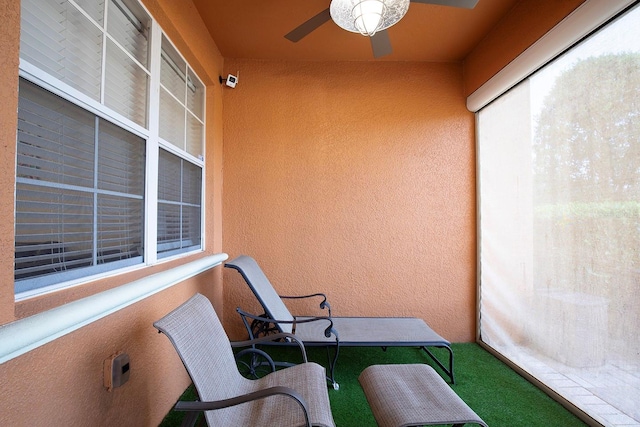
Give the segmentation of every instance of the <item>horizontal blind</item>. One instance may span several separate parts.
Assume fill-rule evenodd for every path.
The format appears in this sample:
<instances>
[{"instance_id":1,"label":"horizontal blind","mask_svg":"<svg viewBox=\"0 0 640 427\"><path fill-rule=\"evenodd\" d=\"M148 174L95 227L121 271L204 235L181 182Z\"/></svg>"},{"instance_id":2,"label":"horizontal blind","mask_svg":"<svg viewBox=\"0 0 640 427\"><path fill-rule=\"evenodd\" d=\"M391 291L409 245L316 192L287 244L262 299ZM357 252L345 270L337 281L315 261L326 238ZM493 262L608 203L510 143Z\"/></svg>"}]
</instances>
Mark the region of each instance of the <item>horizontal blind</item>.
<instances>
[{"instance_id":1,"label":"horizontal blind","mask_svg":"<svg viewBox=\"0 0 640 427\"><path fill-rule=\"evenodd\" d=\"M108 37L104 37L104 2L78 1L79 8L67 1L43 0L24 0L22 4L21 49L21 58L54 77L98 101L139 125L146 127L149 78L149 28L151 19L136 2L126 6L122 0L109 0ZM104 40L108 42L104 50Z\"/></svg>"},{"instance_id":2,"label":"horizontal blind","mask_svg":"<svg viewBox=\"0 0 640 427\"><path fill-rule=\"evenodd\" d=\"M51 0L23 0L21 4L21 39L20 56L47 73L96 100L100 100L103 38L101 29L95 25L84 15L70 3Z\"/></svg>"},{"instance_id":3,"label":"horizontal blind","mask_svg":"<svg viewBox=\"0 0 640 427\"><path fill-rule=\"evenodd\" d=\"M98 194L98 211L97 215L98 225L98 246L97 263L105 263L132 258L143 255L142 245L143 239L144 209L143 200L145 180L145 147L144 140L104 120L100 120L98 137L99 141L98 158L98 189L116 193L116 195Z\"/></svg>"},{"instance_id":4,"label":"horizontal blind","mask_svg":"<svg viewBox=\"0 0 640 427\"><path fill-rule=\"evenodd\" d=\"M149 34L150 18L142 11L137 7L137 13L133 12L131 6L137 6L132 3L129 8L118 0L112 0L109 7L108 24L107 33L119 43L121 47L140 63L143 67L148 68L149 64L149 59L148 54L149 48L148 38Z\"/></svg>"},{"instance_id":5,"label":"horizontal blind","mask_svg":"<svg viewBox=\"0 0 640 427\"><path fill-rule=\"evenodd\" d=\"M160 150L158 194L158 257L162 258L201 247L201 224L202 172L201 168L165 150Z\"/></svg>"},{"instance_id":6,"label":"horizontal blind","mask_svg":"<svg viewBox=\"0 0 640 427\"><path fill-rule=\"evenodd\" d=\"M20 80L18 121L15 250L15 269L16 291L21 292L66 280L120 267L115 261L126 260L127 264L142 261L143 214L145 141L113 125L25 80Z\"/></svg>"},{"instance_id":7,"label":"horizontal blind","mask_svg":"<svg viewBox=\"0 0 640 427\"><path fill-rule=\"evenodd\" d=\"M107 32L110 37L107 42L106 59L105 94L105 105L111 108L140 125L146 127L149 74L149 35L150 17L134 2L127 6L120 0L110 0L108 9Z\"/></svg>"},{"instance_id":8,"label":"horizontal blind","mask_svg":"<svg viewBox=\"0 0 640 427\"><path fill-rule=\"evenodd\" d=\"M165 150L161 149L159 157L158 198L158 254L159 258L169 256L176 250L181 249L181 208L180 204L181 198L182 164L181 159Z\"/></svg>"},{"instance_id":9,"label":"horizontal blind","mask_svg":"<svg viewBox=\"0 0 640 427\"><path fill-rule=\"evenodd\" d=\"M186 151L191 154L195 157L200 157L203 155L202 148L202 142L204 139L204 126L202 122L190 113L187 113L187 122L186 145Z\"/></svg>"},{"instance_id":10,"label":"horizontal blind","mask_svg":"<svg viewBox=\"0 0 640 427\"><path fill-rule=\"evenodd\" d=\"M102 26L104 25L104 0L74 0L77 5L95 21Z\"/></svg>"},{"instance_id":11,"label":"horizontal blind","mask_svg":"<svg viewBox=\"0 0 640 427\"><path fill-rule=\"evenodd\" d=\"M98 244L97 263L102 264L139 257L143 255L142 243L143 239L144 210L142 199L135 199L102 195L98 195Z\"/></svg>"},{"instance_id":12,"label":"horizontal blind","mask_svg":"<svg viewBox=\"0 0 640 427\"><path fill-rule=\"evenodd\" d=\"M180 149L185 150L185 110L183 106L165 90L161 88L160 101L160 127L159 131L160 137Z\"/></svg>"},{"instance_id":13,"label":"horizontal blind","mask_svg":"<svg viewBox=\"0 0 640 427\"><path fill-rule=\"evenodd\" d=\"M99 189L143 197L144 192L145 177L144 172L145 159L144 141L138 137L104 120L100 120L99 133L98 170Z\"/></svg>"},{"instance_id":14,"label":"horizontal blind","mask_svg":"<svg viewBox=\"0 0 640 427\"><path fill-rule=\"evenodd\" d=\"M196 248L201 247L202 207L202 168L182 159L183 167L182 194L183 209L182 216L182 234L183 248Z\"/></svg>"},{"instance_id":15,"label":"horizontal blind","mask_svg":"<svg viewBox=\"0 0 640 427\"><path fill-rule=\"evenodd\" d=\"M42 89L23 80L20 85L18 150L17 157L17 177L53 183L86 187L93 187L93 177L95 120L93 115L55 96L41 97Z\"/></svg>"},{"instance_id":16,"label":"horizontal blind","mask_svg":"<svg viewBox=\"0 0 640 427\"><path fill-rule=\"evenodd\" d=\"M162 37L161 72L160 117L160 137L167 142L197 158L202 158L204 143L204 86L166 37Z\"/></svg>"},{"instance_id":17,"label":"horizontal blind","mask_svg":"<svg viewBox=\"0 0 640 427\"><path fill-rule=\"evenodd\" d=\"M197 117L200 121L204 121L204 86L196 77L192 70L189 69L187 85L187 107L191 113Z\"/></svg>"},{"instance_id":18,"label":"horizontal blind","mask_svg":"<svg viewBox=\"0 0 640 427\"><path fill-rule=\"evenodd\" d=\"M163 37L163 41L161 57L161 83L165 89L175 96L181 103L185 103L186 62L180 57L167 40Z\"/></svg>"},{"instance_id":19,"label":"horizontal blind","mask_svg":"<svg viewBox=\"0 0 640 427\"><path fill-rule=\"evenodd\" d=\"M113 41L108 40L107 45L107 60L105 86L105 105L109 107L138 124L146 127L147 96L148 78L147 72L137 64L123 51L117 47Z\"/></svg>"},{"instance_id":20,"label":"horizontal blind","mask_svg":"<svg viewBox=\"0 0 640 427\"><path fill-rule=\"evenodd\" d=\"M93 197L89 194L61 188L42 187L18 183L16 194L16 211L20 214L16 216L15 247L15 277L17 289L28 290L37 287L35 283L26 285L19 282L20 280L58 273L71 269L90 266L92 262L93 234L92 224L93 220Z\"/></svg>"},{"instance_id":21,"label":"horizontal blind","mask_svg":"<svg viewBox=\"0 0 640 427\"><path fill-rule=\"evenodd\" d=\"M32 295L100 273L143 262L144 252L145 224L158 225L161 257L202 248L202 175L205 127L205 87L175 47L157 28L144 6L137 0L22 0L21 5L21 71L16 180L15 280L17 294ZM171 162L148 165L146 141L124 129L148 136L151 150L171 144ZM147 179L154 183L157 171L148 168L160 169L158 214L146 204ZM151 39L161 44L156 52L162 56L152 61ZM150 106L151 89L159 90L160 99ZM57 96L36 85L55 89ZM151 120L158 125L158 129L148 129ZM151 71L151 62L159 66Z\"/></svg>"}]
</instances>

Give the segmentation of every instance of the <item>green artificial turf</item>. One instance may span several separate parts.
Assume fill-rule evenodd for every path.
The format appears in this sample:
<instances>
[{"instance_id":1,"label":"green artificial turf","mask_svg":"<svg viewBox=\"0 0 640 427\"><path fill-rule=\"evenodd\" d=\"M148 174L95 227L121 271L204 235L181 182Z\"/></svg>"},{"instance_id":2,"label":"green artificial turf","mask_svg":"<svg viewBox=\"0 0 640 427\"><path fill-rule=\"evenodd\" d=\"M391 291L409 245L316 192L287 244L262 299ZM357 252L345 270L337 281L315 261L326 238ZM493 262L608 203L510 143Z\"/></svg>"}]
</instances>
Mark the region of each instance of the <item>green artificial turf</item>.
<instances>
[{"instance_id":1,"label":"green artificial turf","mask_svg":"<svg viewBox=\"0 0 640 427\"><path fill-rule=\"evenodd\" d=\"M456 380L453 390L491 427L515 427L586 426L583 422L499 360L475 343L452 344L455 356L454 368ZM375 427L376 423L367 403L366 398L357 380L359 373L368 366L374 364L413 363L429 363L429 358L418 348L389 348L385 351L379 348L342 348L336 368L336 379L340 386L339 390L328 389L333 416L337 427ZM327 367L326 352L322 349L308 347L307 352L310 361L315 361ZM276 360L286 360L290 354L296 354L293 348L277 348L268 350ZM179 426L183 415L171 411L160 426L165 427ZM195 400L195 394L191 386L180 399ZM445 350L433 350L442 360L446 360Z\"/></svg>"}]
</instances>

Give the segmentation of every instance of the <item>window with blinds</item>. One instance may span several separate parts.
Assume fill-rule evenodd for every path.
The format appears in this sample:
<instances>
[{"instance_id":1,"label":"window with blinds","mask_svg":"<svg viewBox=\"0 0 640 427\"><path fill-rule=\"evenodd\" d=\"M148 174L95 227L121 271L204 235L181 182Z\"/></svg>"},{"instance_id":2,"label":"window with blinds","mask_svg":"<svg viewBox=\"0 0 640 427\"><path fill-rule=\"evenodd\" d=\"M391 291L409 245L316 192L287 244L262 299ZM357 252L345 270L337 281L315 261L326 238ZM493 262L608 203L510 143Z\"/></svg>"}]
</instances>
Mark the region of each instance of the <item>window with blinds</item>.
<instances>
[{"instance_id":1,"label":"window with blinds","mask_svg":"<svg viewBox=\"0 0 640 427\"><path fill-rule=\"evenodd\" d=\"M204 112L204 88L195 75L168 40L164 36L162 40L161 70L160 119L160 137L172 145L187 152L197 158L201 158L203 154Z\"/></svg>"},{"instance_id":2,"label":"window with blinds","mask_svg":"<svg viewBox=\"0 0 640 427\"><path fill-rule=\"evenodd\" d=\"M21 78L19 91L16 194L15 259L16 292L22 292L67 280L142 262L144 210L143 205L144 187L145 141L138 137L64 100Z\"/></svg>"},{"instance_id":3,"label":"window with blinds","mask_svg":"<svg viewBox=\"0 0 640 427\"><path fill-rule=\"evenodd\" d=\"M21 7L22 18L21 39L21 58L29 62L48 74L100 102L139 125L146 126L149 70L148 45L150 18L136 2L116 0L92 2L88 1L75 2L48 0L23 0Z\"/></svg>"},{"instance_id":4,"label":"window with blinds","mask_svg":"<svg viewBox=\"0 0 640 427\"><path fill-rule=\"evenodd\" d=\"M20 82L16 180L15 293L29 296L81 281L90 276L202 249L202 201L204 154L204 85L141 4L134 0L21 0ZM150 104L150 93L160 93L159 103Z\"/></svg>"},{"instance_id":5,"label":"window with blinds","mask_svg":"<svg viewBox=\"0 0 640 427\"><path fill-rule=\"evenodd\" d=\"M201 225L202 169L161 148L159 166L158 195L158 258L162 258L198 248L201 244Z\"/></svg>"}]
</instances>

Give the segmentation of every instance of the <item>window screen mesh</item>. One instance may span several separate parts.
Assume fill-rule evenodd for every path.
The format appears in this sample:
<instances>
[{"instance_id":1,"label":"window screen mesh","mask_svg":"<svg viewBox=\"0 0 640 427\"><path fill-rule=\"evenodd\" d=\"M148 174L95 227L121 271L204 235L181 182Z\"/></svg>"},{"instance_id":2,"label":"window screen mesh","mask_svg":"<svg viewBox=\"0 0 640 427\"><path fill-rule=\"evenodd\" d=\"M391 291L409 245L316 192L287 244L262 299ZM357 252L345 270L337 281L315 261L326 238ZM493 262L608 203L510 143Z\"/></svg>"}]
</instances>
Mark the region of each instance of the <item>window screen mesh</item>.
<instances>
[{"instance_id":1,"label":"window screen mesh","mask_svg":"<svg viewBox=\"0 0 640 427\"><path fill-rule=\"evenodd\" d=\"M481 339L605 425L634 425L640 421L637 403L640 399L637 375L640 365L640 316L640 168L640 45L640 11L637 7L584 41L479 112L478 119L480 250L480 327Z\"/></svg>"}]
</instances>

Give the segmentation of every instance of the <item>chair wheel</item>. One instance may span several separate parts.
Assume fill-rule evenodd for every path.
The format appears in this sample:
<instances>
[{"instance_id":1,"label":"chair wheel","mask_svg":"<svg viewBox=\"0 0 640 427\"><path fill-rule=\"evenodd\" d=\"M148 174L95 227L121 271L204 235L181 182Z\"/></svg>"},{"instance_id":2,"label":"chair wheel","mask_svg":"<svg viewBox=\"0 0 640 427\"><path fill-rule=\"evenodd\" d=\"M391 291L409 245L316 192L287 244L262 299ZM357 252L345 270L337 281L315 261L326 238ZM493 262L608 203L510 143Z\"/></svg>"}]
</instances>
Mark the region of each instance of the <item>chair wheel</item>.
<instances>
[{"instance_id":1,"label":"chair wheel","mask_svg":"<svg viewBox=\"0 0 640 427\"><path fill-rule=\"evenodd\" d=\"M256 379L261 378L276 370L274 362L268 354L261 350L252 348L243 350L237 353L235 357L240 374L244 377L250 379Z\"/></svg>"}]
</instances>

